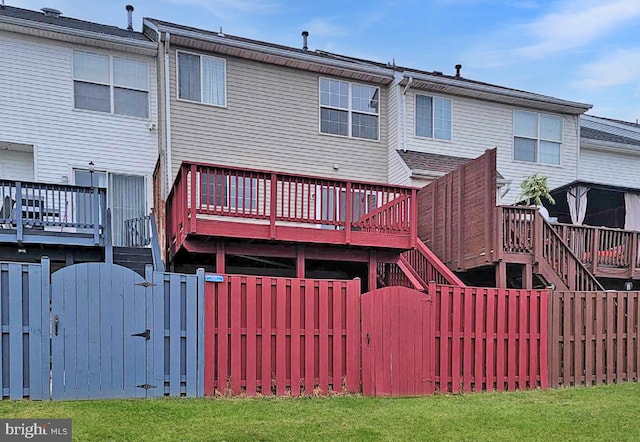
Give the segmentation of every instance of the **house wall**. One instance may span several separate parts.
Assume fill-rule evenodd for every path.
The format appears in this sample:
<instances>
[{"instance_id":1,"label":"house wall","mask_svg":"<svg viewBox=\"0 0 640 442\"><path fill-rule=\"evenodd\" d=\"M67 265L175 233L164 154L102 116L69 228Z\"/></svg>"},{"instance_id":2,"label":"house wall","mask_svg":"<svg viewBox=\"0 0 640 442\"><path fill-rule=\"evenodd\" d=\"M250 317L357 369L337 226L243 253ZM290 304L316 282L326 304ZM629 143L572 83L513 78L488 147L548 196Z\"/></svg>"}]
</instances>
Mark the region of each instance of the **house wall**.
<instances>
[{"instance_id":1,"label":"house wall","mask_svg":"<svg viewBox=\"0 0 640 442\"><path fill-rule=\"evenodd\" d=\"M560 186L576 179L578 154L577 119L574 115L563 115L563 140L560 166L513 161L513 110L521 110L540 111L467 98L443 95L437 95L452 99L452 141L446 141L415 136L415 94L433 95L429 93L409 89L406 94L407 130L407 139L406 148L409 150L471 158L475 158L483 154L485 150L497 147L497 170L506 180L512 180L511 189L502 200L501 204L508 204L515 201L519 193L519 184L527 176L537 173L547 176L551 189ZM416 180L412 185L422 185L423 181Z\"/></svg>"},{"instance_id":2,"label":"house wall","mask_svg":"<svg viewBox=\"0 0 640 442\"><path fill-rule=\"evenodd\" d=\"M387 88L381 85L380 141L373 141L319 134L319 75L310 72L225 56L227 73L227 108L178 100L176 92L176 48L170 51L171 138L172 182L181 162L187 160L250 168L268 169L294 173L349 179L386 182L388 173Z\"/></svg>"},{"instance_id":3,"label":"house wall","mask_svg":"<svg viewBox=\"0 0 640 442\"><path fill-rule=\"evenodd\" d=\"M640 151L636 154L626 153L622 153L606 150L595 150L587 148L582 148L580 154L579 178L584 181L640 189Z\"/></svg>"},{"instance_id":4,"label":"house wall","mask_svg":"<svg viewBox=\"0 0 640 442\"><path fill-rule=\"evenodd\" d=\"M74 182L73 168L87 168L90 161L94 162L96 170L126 174L145 175L147 179L147 201L150 206L152 199L151 177L157 156L157 130L150 131L147 122L155 122L157 117L155 63L154 58L106 51L4 32L0 32L0 76L2 83L0 90L0 141L34 145L34 180L53 183ZM146 61L149 66L150 117L146 119L74 109L72 70L73 49L136 58Z\"/></svg>"}]
</instances>

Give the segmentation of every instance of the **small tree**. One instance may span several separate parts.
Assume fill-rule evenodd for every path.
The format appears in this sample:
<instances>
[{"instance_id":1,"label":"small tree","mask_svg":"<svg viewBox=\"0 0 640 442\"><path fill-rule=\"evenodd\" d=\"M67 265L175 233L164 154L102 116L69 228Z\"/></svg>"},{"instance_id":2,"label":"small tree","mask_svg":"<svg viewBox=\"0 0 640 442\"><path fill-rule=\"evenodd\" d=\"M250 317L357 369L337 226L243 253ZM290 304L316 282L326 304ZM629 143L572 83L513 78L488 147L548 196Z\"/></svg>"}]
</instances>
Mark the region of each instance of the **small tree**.
<instances>
[{"instance_id":1,"label":"small tree","mask_svg":"<svg viewBox=\"0 0 640 442\"><path fill-rule=\"evenodd\" d=\"M524 179L521 184L521 193L517 199L526 200L526 204L530 205L532 199L536 206L542 206L542 198L547 199L551 204L555 204L555 200L551 196L546 176L539 176L537 173Z\"/></svg>"}]
</instances>

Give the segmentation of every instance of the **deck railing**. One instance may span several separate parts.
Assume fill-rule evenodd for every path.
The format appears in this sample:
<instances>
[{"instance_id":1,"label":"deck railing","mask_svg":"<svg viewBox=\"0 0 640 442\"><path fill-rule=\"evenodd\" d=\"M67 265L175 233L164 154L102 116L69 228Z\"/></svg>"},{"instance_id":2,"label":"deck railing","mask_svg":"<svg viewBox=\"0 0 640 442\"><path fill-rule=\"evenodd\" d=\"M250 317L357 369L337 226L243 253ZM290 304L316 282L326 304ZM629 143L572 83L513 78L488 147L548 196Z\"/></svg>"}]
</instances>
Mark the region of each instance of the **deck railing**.
<instances>
[{"instance_id":1,"label":"deck railing","mask_svg":"<svg viewBox=\"0 0 640 442\"><path fill-rule=\"evenodd\" d=\"M167 201L169 240L174 241L178 232L191 233L197 217L224 218L230 221L248 219L270 225L273 233L277 224L335 230L344 230L347 236L353 231L361 231L390 234L415 234L416 223L412 221L416 216L414 204L416 189L406 187L283 173L195 163L183 163L179 171Z\"/></svg>"},{"instance_id":2,"label":"deck railing","mask_svg":"<svg viewBox=\"0 0 640 442\"><path fill-rule=\"evenodd\" d=\"M503 253L517 254L521 253L534 255L534 261L550 271L553 278L570 290L601 290L602 287L582 261L578 252L572 249L572 244L567 242L558 232L557 226L549 223L541 216L537 208L510 206L500 207L502 214L502 243Z\"/></svg>"},{"instance_id":3,"label":"deck railing","mask_svg":"<svg viewBox=\"0 0 640 442\"><path fill-rule=\"evenodd\" d=\"M640 232L602 227L562 224L554 224L553 227L558 234L570 247L583 263L595 273L613 271L620 269L640 270L640 253L639 249L640 239Z\"/></svg>"},{"instance_id":4,"label":"deck railing","mask_svg":"<svg viewBox=\"0 0 640 442\"><path fill-rule=\"evenodd\" d=\"M25 235L40 234L39 232L73 234L92 234L95 245L100 243L106 223L106 189L101 188L16 181L0 180L0 231L5 230L13 232L17 241L25 241Z\"/></svg>"}]
</instances>

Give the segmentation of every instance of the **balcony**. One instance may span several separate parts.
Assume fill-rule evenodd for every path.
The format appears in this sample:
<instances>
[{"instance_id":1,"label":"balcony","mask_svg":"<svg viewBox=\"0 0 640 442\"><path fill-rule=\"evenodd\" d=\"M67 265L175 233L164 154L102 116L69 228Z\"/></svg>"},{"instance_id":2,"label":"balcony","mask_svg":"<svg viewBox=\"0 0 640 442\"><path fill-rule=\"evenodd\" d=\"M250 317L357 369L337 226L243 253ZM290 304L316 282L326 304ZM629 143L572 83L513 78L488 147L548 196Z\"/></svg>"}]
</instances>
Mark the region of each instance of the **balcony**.
<instances>
[{"instance_id":1,"label":"balcony","mask_svg":"<svg viewBox=\"0 0 640 442\"><path fill-rule=\"evenodd\" d=\"M415 246L417 213L415 188L283 173L195 163L182 163L167 201L167 234L169 254L173 255L182 247L187 237L195 235L214 237L238 238L399 249L407 249Z\"/></svg>"},{"instance_id":2,"label":"balcony","mask_svg":"<svg viewBox=\"0 0 640 442\"><path fill-rule=\"evenodd\" d=\"M82 246L104 246L105 226L107 221L106 204L106 189L66 185L0 180L0 242L5 243Z\"/></svg>"}]
</instances>

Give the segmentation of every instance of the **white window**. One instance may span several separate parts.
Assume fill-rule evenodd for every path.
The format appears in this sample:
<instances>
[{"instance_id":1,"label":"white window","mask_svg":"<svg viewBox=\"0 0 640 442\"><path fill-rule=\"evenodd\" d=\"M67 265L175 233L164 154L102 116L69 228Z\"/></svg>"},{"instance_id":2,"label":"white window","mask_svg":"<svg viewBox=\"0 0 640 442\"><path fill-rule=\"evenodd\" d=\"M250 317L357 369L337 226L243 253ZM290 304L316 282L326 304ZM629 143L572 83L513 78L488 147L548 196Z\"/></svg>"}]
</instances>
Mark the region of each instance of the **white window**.
<instances>
[{"instance_id":1,"label":"white window","mask_svg":"<svg viewBox=\"0 0 640 442\"><path fill-rule=\"evenodd\" d=\"M332 79L320 78L320 133L339 135L356 138L379 140L379 88L371 86L351 83Z\"/></svg>"},{"instance_id":2,"label":"white window","mask_svg":"<svg viewBox=\"0 0 640 442\"><path fill-rule=\"evenodd\" d=\"M73 55L74 101L74 108L145 118L149 117L149 71L147 62L130 59L93 53L76 51Z\"/></svg>"},{"instance_id":3,"label":"white window","mask_svg":"<svg viewBox=\"0 0 640 442\"><path fill-rule=\"evenodd\" d=\"M443 140L451 140L452 110L452 101L446 98L416 95L415 112L415 128L416 136L425 137Z\"/></svg>"},{"instance_id":4,"label":"white window","mask_svg":"<svg viewBox=\"0 0 640 442\"><path fill-rule=\"evenodd\" d=\"M538 163L558 165L560 164L562 138L562 121L561 117L524 111L514 111L514 160Z\"/></svg>"},{"instance_id":5,"label":"white window","mask_svg":"<svg viewBox=\"0 0 640 442\"><path fill-rule=\"evenodd\" d=\"M178 64L178 98L185 100L221 106L226 106L226 63L224 59L198 55L182 52L178 52L177 56Z\"/></svg>"}]
</instances>

